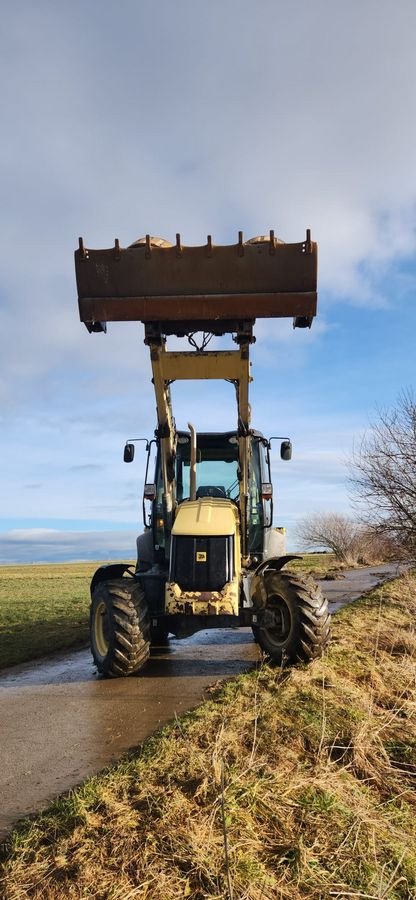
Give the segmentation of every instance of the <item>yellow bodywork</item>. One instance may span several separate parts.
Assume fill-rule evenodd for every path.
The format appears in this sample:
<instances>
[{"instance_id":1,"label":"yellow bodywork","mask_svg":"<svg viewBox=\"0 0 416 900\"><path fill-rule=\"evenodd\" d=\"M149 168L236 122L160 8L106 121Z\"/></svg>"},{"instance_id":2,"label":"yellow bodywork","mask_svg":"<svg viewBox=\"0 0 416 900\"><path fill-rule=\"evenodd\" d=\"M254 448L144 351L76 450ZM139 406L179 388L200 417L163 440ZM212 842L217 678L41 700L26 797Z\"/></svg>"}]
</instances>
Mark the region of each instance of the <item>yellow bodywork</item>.
<instances>
[{"instance_id":1,"label":"yellow bodywork","mask_svg":"<svg viewBox=\"0 0 416 900\"><path fill-rule=\"evenodd\" d=\"M239 581L236 576L232 582L227 583L221 592L212 591L196 592L182 591L178 584L171 582L167 582L165 590L165 610L167 615L183 614L196 615L233 615L238 616L239 610Z\"/></svg>"},{"instance_id":2,"label":"yellow bodywork","mask_svg":"<svg viewBox=\"0 0 416 900\"><path fill-rule=\"evenodd\" d=\"M182 614L195 615L239 615L240 574L241 570L239 522L239 510L230 500L206 497L193 501L184 501L179 507L172 530L172 535L196 536L234 536L234 577L232 581L225 584L221 591L182 591L179 585L174 582L167 582L165 590L165 610L168 615Z\"/></svg>"},{"instance_id":3,"label":"yellow bodywork","mask_svg":"<svg viewBox=\"0 0 416 900\"><path fill-rule=\"evenodd\" d=\"M172 529L172 535L203 536L226 536L235 534L238 530L239 522L238 509L230 500L205 497L194 501L184 501L179 507Z\"/></svg>"}]
</instances>

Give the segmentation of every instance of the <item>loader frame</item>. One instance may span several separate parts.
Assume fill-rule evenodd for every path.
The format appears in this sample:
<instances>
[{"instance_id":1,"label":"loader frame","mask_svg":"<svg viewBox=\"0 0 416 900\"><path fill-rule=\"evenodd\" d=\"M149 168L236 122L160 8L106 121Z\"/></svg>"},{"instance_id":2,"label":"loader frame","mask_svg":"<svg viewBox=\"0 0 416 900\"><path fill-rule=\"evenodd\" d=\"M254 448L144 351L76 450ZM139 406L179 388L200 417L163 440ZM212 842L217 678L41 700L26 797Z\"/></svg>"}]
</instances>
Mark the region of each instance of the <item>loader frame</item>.
<instances>
[{"instance_id":1,"label":"loader frame","mask_svg":"<svg viewBox=\"0 0 416 900\"><path fill-rule=\"evenodd\" d=\"M151 337L146 337L146 341L149 345L158 420L156 436L160 441L161 460L164 488L163 504L166 554L169 555L170 537L177 500L174 473L174 462L176 451L176 430L172 410L170 384L177 380L225 380L234 384L236 389L238 428L239 456L241 475L239 486L239 497L241 532L241 553L243 566L248 563L247 552L247 523L248 475L250 452L250 415L249 394L250 372L249 349L250 343L253 339L251 331L237 334L236 339L240 349L233 351L167 351L166 346L166 339L161 333L159 339L155 339L153 330Z\"/></svg>"},{"instance_id":2,"label":"loader frame","mask_svg":"<svg viewBox=\"0 0 416 900\"><path fill-rule=\"evenodd\" d=\"M293 327L310 327L317 310L317 247L307 229L305 242L284 245L273 233L244 242L240 231L237 244L215 247L209 234L205 246L184 248L178 233L175 245L149 235L124 249L116 239L113 249L87 250L81 237L75 259L80 317L90 332L106 331L106 321L141 321L145 326L145 343L149 349L156 402L157 485L148 485L147 499L154 495L152 525L137 540L138 562L134 572L125 564L99 567L91 583L90 633L93 658L100 673L115 677L133 674L141 669L149 657L151 644L170 632L182 638L204 628L251 625L262 650L277 664L299 660L307 661L321 654L331 634L328 604L317 586L281 569L295 556L279 555L283 548L265 542L265 529L273 538L272 521L257 520L257 507L273 497L271 485L263 483L262 464L256 468L256 439L266 447L270 480L269 441L251 429L249 396L251 347L255 318L293 317ZM231 459L219 444L225 460L239 464L230 488L202 485L196 490L197 442L195 428L189 422L189 499L182 498L183 432L177 432L171 402L172 381L226 380L236 388L237 428L231 433L233 446L238 442L238 452ZM206 350L209 335L231 334L237 346L236 350ZM187 337L194 350L168 351L167 336ZM290 458L290 440L281 438L281 458ZM262 548L248 526L263 528ZM134 444L125 444L125 462L133 460ZM204 448L203 437L229 439L229 435L200 435L201 455ZM202 344L194 339L197 332L203 332ZM156 539L156 528L160 530L163 548ZM238 485L238 498L230 493Z\"/></svg>"}]
</instances>

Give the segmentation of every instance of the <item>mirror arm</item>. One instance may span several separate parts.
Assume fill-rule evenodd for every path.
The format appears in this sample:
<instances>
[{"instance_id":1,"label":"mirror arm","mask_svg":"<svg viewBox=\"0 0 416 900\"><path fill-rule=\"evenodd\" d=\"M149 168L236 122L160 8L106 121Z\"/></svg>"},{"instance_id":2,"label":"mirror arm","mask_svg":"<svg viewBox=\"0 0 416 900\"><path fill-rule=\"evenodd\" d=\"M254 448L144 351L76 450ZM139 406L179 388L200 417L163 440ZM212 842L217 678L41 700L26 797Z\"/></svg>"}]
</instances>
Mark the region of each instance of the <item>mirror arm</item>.
<instances>
[{"instance_id":1,"label":"mirror arm","mask_svg":"<svg viewBox=\"0 0 416 900\"><path fill-rule=\"evenodd\" d=\"M147 443L146 444L146 451L148 451L151 443L147 438L136 438L134 439L129 439L126 441L126 445L130 443L143 442Z\"/></svg>"}]
</instances>

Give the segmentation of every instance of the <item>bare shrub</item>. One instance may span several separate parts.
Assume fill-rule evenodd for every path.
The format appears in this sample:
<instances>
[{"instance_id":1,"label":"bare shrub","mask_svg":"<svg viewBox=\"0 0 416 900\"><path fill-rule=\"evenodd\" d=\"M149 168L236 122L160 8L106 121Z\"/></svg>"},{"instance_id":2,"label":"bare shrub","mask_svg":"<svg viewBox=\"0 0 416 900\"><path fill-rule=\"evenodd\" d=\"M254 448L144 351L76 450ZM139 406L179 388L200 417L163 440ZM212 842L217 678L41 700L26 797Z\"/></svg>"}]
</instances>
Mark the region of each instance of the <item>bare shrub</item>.
<instances>
[{"instance_id":1,"label":"bare shrub","mask_svg":"<svg viewBox=\"0 0 416 900\"><path fill-rule=\"evenodd\" d=\"M360 530L358 525L352 520L342 515L335 513L317 513L306 517L300 521L297 527L297 534L305 549L324 549L332 551L339 562L348 565L358 564L360 553Z\"/></svg>"},{"instance_id":2,"label":"bare shrub","mask_svg":"<svg viewBox=\"0 0 416 900\"><path fill-rule=\"evenodd\" d=\"M358 503L362 522L366 524L374 534L387 536L394 540L402 555L404 550L413 557L416 552L416 399L411 390L402 392L394 409L380 412L370 432L365 435L360 445L353 455L350 466L351 474L350 478Z\"/></svg>"},{"instance_id":3,"label":"bare shrub","mask_svg":"<svg viewBox=\"0 0 416 900\"><path fill-rule=\"evenodd\" d=\"M371 565L379 562L383 562L400 558L403 554L396 540L390 535L381 533L374 527L367 527L363 526L357 526L357 532L360 538L359 563Z\"/></svg>"},{"instance_id":4,"label":"bare shrub","mask_svg":"<svg viewBox=\"0 0 416 900\"><path fill-rule=\"evenodd\" d=\"M325 549L333 552L337 561L344 565L371 564L397 558L399 554L396 541L392 537L380 533L373 527L364 525L345 516L335 513L318 513L306 517L298 524L297 534L302 544L305 549Z\"/></svg>"}]
</instances>

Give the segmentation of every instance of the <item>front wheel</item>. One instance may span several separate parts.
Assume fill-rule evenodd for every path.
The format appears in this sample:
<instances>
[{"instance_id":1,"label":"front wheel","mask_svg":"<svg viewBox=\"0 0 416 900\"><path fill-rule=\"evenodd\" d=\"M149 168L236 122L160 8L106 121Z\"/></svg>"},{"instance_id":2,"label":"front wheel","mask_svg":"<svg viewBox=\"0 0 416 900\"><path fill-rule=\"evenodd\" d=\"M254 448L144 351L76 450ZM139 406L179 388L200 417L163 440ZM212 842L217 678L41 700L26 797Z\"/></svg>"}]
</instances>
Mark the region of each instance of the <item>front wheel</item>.
<instances>
[{"instance_id":1,"label":"front wheel","mask_svg":"<svg viewBox=\"0 0 416 900\"><path fill-rule=\"evenodd\" d=\"M90 629L91 649L95 664L101 674L117 677L127 676L136 672L142 668L149 657L150 643L150 621L144 593L138 582L131 578L122 578L109 581L99 582L93 591L90 612Z\"/></svg>"},{"instance_id":2,"label":"front wheel","mask_svg":"<svg viewBox=\"0 0 416 900\"><path fill-rule=\"evenodd\" d=\"M262 616L262 622L253 628L255 638L272 662L280 664L302 661L309 661L320 656L330 640L330 617L327 600L324 596L321 589L310 577L304 578L289 573L268 571L263 576L267 597Z\"/></svg>"}]
</instances>

